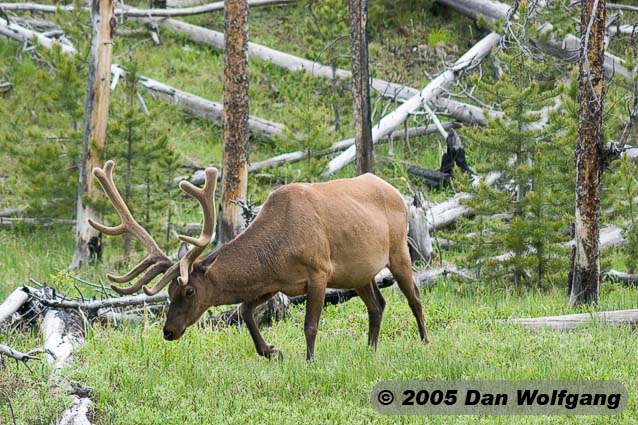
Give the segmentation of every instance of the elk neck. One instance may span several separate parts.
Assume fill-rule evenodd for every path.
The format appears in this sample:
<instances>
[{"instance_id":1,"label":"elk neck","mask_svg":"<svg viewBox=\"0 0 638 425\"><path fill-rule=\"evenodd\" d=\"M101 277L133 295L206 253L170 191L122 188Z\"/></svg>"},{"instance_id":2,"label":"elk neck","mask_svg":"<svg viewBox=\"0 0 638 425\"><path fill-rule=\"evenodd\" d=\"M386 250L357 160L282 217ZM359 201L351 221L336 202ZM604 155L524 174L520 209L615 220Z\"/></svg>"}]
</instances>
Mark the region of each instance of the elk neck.
<instances>
[{"instance_id":1,"label":"elk neck","mask_svg":"<svg viewBox=\"0 0 638 425\"><path fill-rule=\"evenodd\" d=\"M250 301L274 290L282 265L285 264L286 244L282 236L286 232L280 232L276 223L266 222L257 217L245 231L218 249L214 260L205 273L207 281L211 283L211 289L208 302L215 306Z\"/></svg>"}]
</instances>

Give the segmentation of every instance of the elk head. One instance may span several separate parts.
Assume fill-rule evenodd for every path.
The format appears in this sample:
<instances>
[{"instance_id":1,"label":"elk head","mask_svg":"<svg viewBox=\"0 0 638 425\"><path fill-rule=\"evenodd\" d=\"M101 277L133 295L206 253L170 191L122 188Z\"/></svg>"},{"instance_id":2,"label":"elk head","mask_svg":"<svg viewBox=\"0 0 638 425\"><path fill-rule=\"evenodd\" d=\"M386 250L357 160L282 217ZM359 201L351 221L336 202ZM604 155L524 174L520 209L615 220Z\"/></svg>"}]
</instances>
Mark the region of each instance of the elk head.
<instances>
[{"instance_id":1,"label":"elk head","mask_svg":"<svg viewBox=\"0 0 638 425\"><path fill-rule=\"evenodd\" d=\"M115 163L109 159L103 168L93 168L93 174L98 180L122 220L121 225L109 227L89 219L89 224L102 233L113 236L129 233L136 237L146 249L148 254L143 260L123 276L106 275L108 279L116 283L128 282L145 272L133 285L126 287L111 285L112 289L121 295L130 295L142 289L149 296L159 293L166 285L170 284L168 289L170 304L163 332L165 340L176 340L182 336L186 328L196 322L210 304L205 304L207 279L206 274L207 266L197 259L211 242L215 227L215 218L214 199L218 172L216 168L206 168L205 173L205 184L202 190L183 180L178 186L185 192L199 201L203 211L203 226L199 239L180 234L179 239L193 247L175 264L164 254L150 234L135 220L113 181L112 173ZM151 289L145 286L160 274L164 275Z\"/></svg>"}]
</instances>

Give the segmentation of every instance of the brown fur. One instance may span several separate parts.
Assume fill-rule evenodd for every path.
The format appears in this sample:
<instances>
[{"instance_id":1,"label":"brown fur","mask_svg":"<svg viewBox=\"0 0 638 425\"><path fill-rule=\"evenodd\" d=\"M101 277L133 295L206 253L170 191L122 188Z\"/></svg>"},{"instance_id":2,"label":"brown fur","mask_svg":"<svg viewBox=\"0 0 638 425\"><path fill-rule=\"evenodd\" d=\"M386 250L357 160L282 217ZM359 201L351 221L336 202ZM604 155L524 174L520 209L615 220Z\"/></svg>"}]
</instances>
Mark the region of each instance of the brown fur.
<instances>
[{"instance_id":1,"label":"brown fur","mask_svg":"<svg viewBox=\"0 0 638 425\"><path fill-rule=\"evenodd\" d=\"M187 286L181 286L174 280L168 289L171 302L164 330L166 339L177 339L211 306L241 303L240 313L250 332L259 354L269 357L279 351L264 342L253 318L254 308L280 291L289 296L307 294L307 309L304 327L307 343L307 359L313 358L315 339L326 288L356 289L366 306L370 317L369 344L376 347L385 302L374 282L374 276L386 266L390 269L416 317L421 340L428 341L418 289L414 284L407 242L407 211L400 193L385 181L369 173L355 178L312 184L292 184L284 186L271 193L255 219L245 231L212 254L195 262Z\"/></svg>"}]
</instances>

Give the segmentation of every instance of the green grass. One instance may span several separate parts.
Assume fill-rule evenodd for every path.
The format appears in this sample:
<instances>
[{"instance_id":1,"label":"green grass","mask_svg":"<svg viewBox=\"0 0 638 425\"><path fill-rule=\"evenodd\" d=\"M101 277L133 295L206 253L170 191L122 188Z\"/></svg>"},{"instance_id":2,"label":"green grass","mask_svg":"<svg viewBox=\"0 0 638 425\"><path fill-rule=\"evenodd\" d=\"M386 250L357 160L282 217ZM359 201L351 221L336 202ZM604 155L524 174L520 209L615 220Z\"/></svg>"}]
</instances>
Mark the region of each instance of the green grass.
<instances>
[{"instance_id":1,"label":"green grass","mask_svg":"<svg viewBox=\"0 0 638 425\"><path fill-rule=\"evenodd\" d=\"M618 379L627 385L632 401L619 417L587 418L587 423L628 423L638 419L635 402L638 372L631 365L638 361L636 334L629 328L592 324L574 332L530 331L517 326L500 324L497 320L515 316L534 316L569 312L562 287L544 293L493 289L442 281L422 294L432 343L423 347L418 340L415 322L402 295L394 289L383 290L388 301L379 348L375 352L366 347L367 317L363 304L357 300L325 309L321 322L315 361L308 363L304 360L303 308L294 308L287 320L263 331L265 339L283 349L284 361L270 361L257 356L247 330L235 328L191 328L179 343L165 343L161 337L161 321L148 320L142 325L115 329L99 326L91 327L87 344L80 349L75 365L65 373L94 389L98 424L228 423L421 423L426 419L417 417L384 417L373 411L368 400L370 391L378 381L393 379ZM11 397L19 419L28 423L50 423L66 400L46 397L46 371L36 367L33 373L10 366L0 372L0 382L11 382L1 388ZM427 423L547 423L548 417L427 417ZM605 287L599 309L618 309L632 307L638 290L610 285ZM23 348L37 344L37 337L22 341L20 335L9 335L9 341ZM551 423L582 423L584 418L557 418ZM8 420L8 405L0 403L0 420Z\"/></svg>"}]
</instances>

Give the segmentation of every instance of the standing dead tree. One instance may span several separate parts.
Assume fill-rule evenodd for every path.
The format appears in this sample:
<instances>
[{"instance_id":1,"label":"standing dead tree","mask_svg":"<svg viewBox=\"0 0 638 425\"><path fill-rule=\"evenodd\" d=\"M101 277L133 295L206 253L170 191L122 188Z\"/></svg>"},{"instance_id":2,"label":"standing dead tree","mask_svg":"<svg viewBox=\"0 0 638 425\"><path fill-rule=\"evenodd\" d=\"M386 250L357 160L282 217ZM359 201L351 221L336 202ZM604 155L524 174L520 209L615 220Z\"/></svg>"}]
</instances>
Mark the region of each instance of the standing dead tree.
<instances>
[{"instance_id":1,"label":"standing dead tree","mask_svg":"<svg viewBox=\"0 0 638 425\"><path fill-rule=\"evenodd\" d=\"M605 0L582 0L581 5L581 55L579 69L579 126L576 153L577 181L576 187L575 242L568 281L569 293L569 302L571 306L596 303L598 299L600 278L599 235L601 178L603 167L603 147L602 138L603 124L604 74Z\"/></svg>"},{"instance_id":2,"label":"standing dead tree","mask_svg":"<svg viewBox=\"0 0 638 425\"><path fill-rule=\"evenodd\" d=\"M248 57L247 53L248 33L248 4L246 0L225 0L224 30L225 34L224 61L224 95L223 157L222 194L221 217L219 229L219 240L221 244L230 240L240 233L243 227L242 209L238 202L245 201L247 192L248 156L249 131L248 124L249 95L248 90Z\"/></svg>"},{"instance_id":3,"label":"standing dead tree","mask_svg":"<svg viewBox=\"0 0 638 425\"><path fill-rule=\"evenodd\" d=\"M94 180L89 171L94 167L101 164L99 153L104 147L106 136L109 102L109 93L110 71L112 56L112 45L116 22L114 15L114 0L93 0L91 12L92 29L88 77L88 88L85 109L82 155L76 204L76 239L74 255L69 268L78 268L92 257L101 258L101 243L99 233L88 224L88 218L97 218L97 213L87 204L85 199L94 200L98 198L100 192L95 186Z\"/></svg>"},{"instance_id":4,"label":"standing dead tree","mask_svg":"<svg viewBox=\"0 0 638 425\"><path fill-rule=\"evenodd\" d=\"M371 123L368 52L367 31L367 0L349 0L350 35L351 39L351 59L352 75L353 115L355 131L355 143L357 151L357 174L363 174L369 172L374 172L374 162Z\"/></svg>"}]
</instances>

